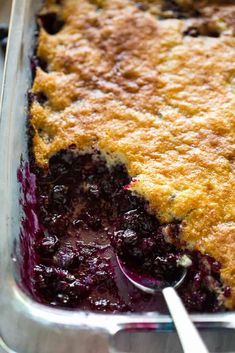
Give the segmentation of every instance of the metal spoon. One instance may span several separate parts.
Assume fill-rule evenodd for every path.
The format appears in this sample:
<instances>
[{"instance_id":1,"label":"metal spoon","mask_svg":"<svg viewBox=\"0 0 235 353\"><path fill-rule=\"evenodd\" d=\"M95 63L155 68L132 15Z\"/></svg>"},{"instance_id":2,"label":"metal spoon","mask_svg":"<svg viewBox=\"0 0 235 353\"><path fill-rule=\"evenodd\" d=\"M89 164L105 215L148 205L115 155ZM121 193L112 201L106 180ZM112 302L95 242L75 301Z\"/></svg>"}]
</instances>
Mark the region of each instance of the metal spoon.
<instances>
[{"instance_id":1,"label":"metal spoon","mask_svg":"<svg viewBox=\"0 0 235 353\"><path fill-rule=\"evenodd\" d=\"M195 326L191 320L187 311L183 303L177 293L175 289L181 285L184 280L187 273L187 269L183 267L181 278L170 286L164 287L164 283L161 281L139 275L133 272L125 266L125 265L117 255L117 262L122 272L129 281L135 286L141 290L146 293L153 294L157 293L162 292L173 320L175 326L182 345L183 349L185 353L209 353L204 343Z\"/></svg>"}]
</instances>

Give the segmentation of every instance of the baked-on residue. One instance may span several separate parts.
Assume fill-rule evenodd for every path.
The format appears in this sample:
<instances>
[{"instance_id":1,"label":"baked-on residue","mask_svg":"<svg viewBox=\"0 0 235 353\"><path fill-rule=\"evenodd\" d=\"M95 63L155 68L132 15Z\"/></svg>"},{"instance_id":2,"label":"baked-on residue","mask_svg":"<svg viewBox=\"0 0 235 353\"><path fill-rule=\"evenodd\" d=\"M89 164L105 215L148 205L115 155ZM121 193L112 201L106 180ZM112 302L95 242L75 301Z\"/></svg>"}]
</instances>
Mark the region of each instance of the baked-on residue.
<instances>
[{"instance_id":1,"label":"baked-on residue","mask_svg":"<svg viewBox=\"0 0 235 353\"><path fill-rule=\"evenodd\" d=\"M41 14L55 13L63 24L58 33L50 34L41 26L37 55L47 63L47 72L37 68L32 93L44 94L40 104L36 99L31 106L31 123L35 131L33 147L37 164L46 166L51 155L74 144L81 150L98 149L105 155L110 163L120 160L126 164L134 182L128 187L147 199L152 210L163 223L182 219L181 239L189 247L214 256L222 264L221 275L224 283L232 288L232 297L225 302L228 307L235 307L235 107L235 5L230 1L145 1L139 2L132 0L65 0L47 2ZM166 6L174 2L174 7Z\"/></svg>"}]
</instances>

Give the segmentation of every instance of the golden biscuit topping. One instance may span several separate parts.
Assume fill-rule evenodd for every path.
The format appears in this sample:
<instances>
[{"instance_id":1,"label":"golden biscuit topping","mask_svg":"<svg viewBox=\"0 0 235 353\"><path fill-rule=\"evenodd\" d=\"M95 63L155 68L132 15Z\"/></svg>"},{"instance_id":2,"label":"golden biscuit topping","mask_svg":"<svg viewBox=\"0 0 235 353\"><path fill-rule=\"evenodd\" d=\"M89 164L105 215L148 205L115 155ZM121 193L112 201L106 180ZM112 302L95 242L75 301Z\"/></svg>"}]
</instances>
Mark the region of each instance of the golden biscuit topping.
<instances>
[{"instance_id":1,"label":"golden biscuit topping","mask_svg":"<svg viewBox=\"0 0 235 353\"><path fill-rule=\"evenodd\" d=\"M174 2L174 6L169 6L170 1L98 0L65 0L60 2L48 1L41 14L53 13L63 24L58 32L51 34L41 27L37 55L47 63L48 73L38 67L32 91L36 94L42 94L47 98L46 102L33 102L31 106L31 123L35 131L33 147L37 164L46 167L49 157L60 150L75 144L79 150L98 149L106 156L109 163L114 163L118 160L124 162L134 181L129 188L148 199L151 209L163 223L178 220L182 221L182 244L213 256L222 264L221 275L224 283L232 287L232 296L225 305L235 307L235 101L235 5L230 1L201 1L179 0Z\"/></svg>"}]
</instances>

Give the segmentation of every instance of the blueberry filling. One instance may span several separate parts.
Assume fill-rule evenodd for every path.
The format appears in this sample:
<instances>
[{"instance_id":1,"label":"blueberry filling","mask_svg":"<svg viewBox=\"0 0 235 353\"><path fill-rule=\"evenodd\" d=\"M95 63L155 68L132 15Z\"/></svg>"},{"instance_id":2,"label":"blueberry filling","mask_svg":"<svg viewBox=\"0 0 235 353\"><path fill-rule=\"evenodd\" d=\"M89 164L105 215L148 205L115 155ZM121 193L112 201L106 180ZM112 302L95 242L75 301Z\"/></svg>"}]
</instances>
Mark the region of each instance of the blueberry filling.
<instances>
[{"instance_id":1,"label":"blueberry filling","mask_svg":"<svg viewBox=\"0 0 235 353\"><path fill-rule=\"evenodd\" d=\"M61 30L64 25L64 21L60 19L56 13L52 12L50 13L49 13L41 15L38 16L40 24L48 34L52 35L56 34Z\"/></svg>"},{"instance_id":2,"label":"blueberry filling","mask_svg":"<svg viewBox=\"0 0 235 353\"><path fill-rule=\"evenodd\" d=\"M220 37L221 34L218 29L214 28L211 28L205 23L199 26L194 26L190 27L183 32L183 35L186 36L196 37L201 36L205 36L209 37L216 38Z\"/></svg>"},{"instance_id":3,"label":"blueberry filling","mask_svg":"<svg viewBox=\"0 0 235 353\"><path fill-rule=\"evenodd\" d=\"M124 166L118 164L109 169L97 151L92 154L79 154L72 149L68 149L51 157L48 169L40 169L31 159L31 167L36 176L37 213L40 227L34 240L33 250L35 255L35 263L33 274L34 296L41 302L55 306L107 312L115 312L164 310L161 299L142 293L126 280L118 268L115 253L119 255L129 266L138 271L169 282L174 280L186 259L189 265L186 279L178 290L188 309L192 311L209 312L224 310L223 303L217 298L222 294L228 298L231 289L223 287L220 278L220 264L210 256L179 248L181 224L177 222L161 225L155 216L151 214L146 201L131 193L127 186L132 181Z\"/></svg>"},{"instance_id":4,"label":"blueberry filling","mask_svg":"<svg viewBox=\"0 0 235 353\"><path fill-rule=\"evenodd\" d=\"M47 96L42 92L35 93L29 92L28 97L30 103L33 103L31 102L36 101L42 105L46 103L48 100Z\"/></svg>"},{"instance_id":5,"label":"blueberry filling","mask_svg":"<svg viewBox=\"0 0 235 353\"><path fill-rule=\"evenodd\" d=\"M186 19L192 17L198 17L200 16L200 12L192 7L184 6L179 5L176 1L172 0L166 0L163 2L162 9L163 13L166 12L166 14L164 14L164 17L167 17L181 19ZM168 17L167 12L171 12L170 13Z\"/></svg>"},{"instance_id":6,"label":"blueberry filling","mask_svg":"<svg viewBox=\"0 0 235 353\"><path fill-rule=\"evenodd\" d=\"M35 75L37 67L41 68L42 70L46 72L48 71L47 69L47 65L46 61L40 58L35 55L31 58L31 68L33 77L35 77Z\"/></svg>"}]
</instances>

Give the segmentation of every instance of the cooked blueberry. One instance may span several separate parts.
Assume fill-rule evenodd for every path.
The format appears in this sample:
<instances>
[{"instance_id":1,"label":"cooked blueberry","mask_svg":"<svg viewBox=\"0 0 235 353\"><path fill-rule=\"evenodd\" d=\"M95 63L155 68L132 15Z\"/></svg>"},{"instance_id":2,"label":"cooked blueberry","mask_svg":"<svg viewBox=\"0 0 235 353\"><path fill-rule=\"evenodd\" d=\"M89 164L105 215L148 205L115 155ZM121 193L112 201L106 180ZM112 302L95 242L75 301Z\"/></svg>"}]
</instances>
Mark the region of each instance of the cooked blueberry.
<instances>
[{"instance_id":1,"label":"cooked blueberry","mask_svg":"<svg viewBox=\"0 0 235 353\"><path fill-rule=\"evenodd\" d=\"M73 267L77 267L80 265L79 254L75 252L72 249L68 248L63 248L65 249L61 249L55 254L54 259L54 264L64 269L68 269Z\"/></svg>"},{"instance_id":2,"label":"cooked blueberry","mask_svg":"<svg viewBox=\"0 0 235 353\"><path fill-rule=\"evenodd\" d=\"M101 195L101 193L98 185L94 184L88 184L87 187L86 192L88 197L92 200L98 199Z\"/></svg>"},{"instance_id":3,"label":"cooked blueberry","mask_svg":"<svg viewBox=\"0 0 235 353\"><path fill-rule=\"evenodd\" d=\"M185 294L183 298L185 304L187 308L190 308L190 310L197 311L203 311L203 308L205 304L205 302L207 298L206 293L203 293L203 291L199 291L191 293L190 292Z\"/></svg>"},{"instance_id":4,"label":"cooked blueberry","mask_svg":"<svg viewBox=\"0 0 235 353\"><path fill-rule=\"evenodd\" d=\"M136 260L141 259L143 260L143 253L141 249L137 247L134 247L131 252L133 258L136 258Z\"/></svg>"},{"instance_id":5,"label":"cooked blueberry","mask_svg":"<svg viewBox=\"0 0 235 353\"><path fill-rule=\"evenodd\" d=\"M155 269L156 272L162 271L165 272L169 271L169 272L176 269L177 265L177 261L176 257L172 254L170 254L166 256L157 256L154 261Z\"/></svg>"},{"instance_id":6,"label":"cooked blueberry","mask_svg":"<svg viewBox=\"0 0 235 353\"><path fill-rule=\"evenodd\" d=\"M54 235L49 235L45 237L37 244L37 246L38 250L42 256L47 256L52 254L57 250L59 246L59 242L58 238Z\"/></svg>"},{"instance_id":7,"label":"cooked blueberry","mask_svg":"<svg viewBox=\"0 0 235 353\"><path fill-rule=\"evenodd\" d=\"M44 94L46 93L40 92L36 94L34 94L34 98L36 101L42 105L47 102L48 99L46 95Z\"/></svg>"},{"instance_id":8,"label":"cooked blueberry","mask_svg":"<svg viewBox=\"0 0 235 353\"><path fill-rule=\"evenodd\" d=\"M69 167L69 163L64 160L63 157L63 152L59 153L61 154L57 154L51 157L49 161L49 171L53 178L58 178L68 173Z\"/></svg>"},{"instance_id":9,"label":"cooked blueberry","mask_svg":"<svg viewBox=\"0 0 235 353\"><path fill-rule=\"evenodd\" d=\"M224 296L227 298L231 296L231 288L227 286L224 288Z\"/></svg>"},{"instance_id":10,"label":"cooked blueberry","mask_svg":"<svg viewBox=\"0 0 235 353\"><path fill-rule=\"evenodd\" d=\"M31 57L31 67L33 75L34 77L36 72L37 67L40 67L43 71L47 72L48 70L47 66L47 62L45 60L34 55L34 56Z\"/></svg>"},{"instance_id":11,"label":"cooked blueberry","mask_svg":"<svg viewBox=\"0 0 235 353\"><path fill-rule=\"evenodd\" d=\"M220 271L221 267L220 263L219 262L214 260L215 259L208 255L205 255L204 259L204 263L206 266L206 260L208 264L207 266L208 266L210 271L217 273Z\"/></svg>"},{"instance_id":12,"label":"cooked blueberry","mask_svg":"<svg viewBox=\"0 0 235 353\"><path fill-rule=\"evenodd\" d=\"M147 256L149 254L154 254L152 253L156 252L156 247L157 245L155 241L151 238L143 238L141 242L141 245L140 246L142 251L145 256Z\"/></svg>"},{"instance_id":13,"label":"cooked blueberry","mask_svg":"<svg viewBox=\"0 0 235 353\"><path fill-rule=\"evenodd\" d=\"M68 198L68 187L64 185L55 185L52 190L51 193L51 200L53 208L58 208L60 209L67 204Z\"/></svg>"},{"instance_id":14,"label":"cooked blueberry","mask_svg":"<svg viewBox=\"0 0 235 353\"><path fill-rule=\"evenodd\" d=\"M125 229L127 230L123 231L122 236L122 240L125 246L131 246L135 245L138 241L138 237L135 231L134 231L130 229Z\"/></svg>"},{"instance_id":15,"label":"cooked blueberry","mask_svg":"<svg viewBox=\"0 0 235 353\"><path fill-rule=\"evenodd\" d=\"M194 275L192 282L193 288L193 290L197 290L201 287L203 280L203 276L201 272L200 271L198 272Z\"/></svg>"},{"instance_id":16,"label":"cooked blueberry","mask_svg":"<svg viewBox=\"0 0 235 353\"><path fill-rule=\"evenodd\" d=\"M189 28L183 32L183 35L188 36L194 37L198 37L200 34L198 28L194 27L191 27Z\"/></svg>"},{"instance_id":17,"label":"cooked blueberry","mask_svg":"<svg viewBox=\"0 0 235 353\"><path fill-rule=\"evenodd\" d=\"M62 237L62 236L66 235L67 231L70 221L70 217L65 214L61 215L62 214L55 214L53 213L50 217L48 222L47 225L50 232L57 234L58 237Z\"/></svg>"},{"instance_id":18,"label":"cooked blueberry","mask_svg":"<svg viewBox=\"0 0 235 353\"><path fill-rule=\"evenodd\" d=\"M123 224L122 224L124 228L129 228L135 230L139 234L143 236L147 234L151 235L155 228L156 230L156 225L154 224L154 220L152 216L151 216L145 212L138 210L140 209L135 209L127 212L123 215Z\"/></svg>"},{"instance_id":19,"label":"cooked blueberry","mask_svg":"<svg viewBox=\"0 0 235 353\"><path fill-rule=\"evenodd\" d=\"M174 15L178 18L185 18L185 14L183 12L182 8L178 5L176 1L172 0L165 0L163 3L162 10L165 11L172 11L173 15Z\"/></svg>"},{"instance_id":20,"label":"cooked blueberry","mask_svg":"<svg viewBox=\"0 0 235 353\"><path fill-rule=\"evenodd\" d=\"M190 27L186 29L183 33L183 35L187 36L196 37L201 36L205 36L217 38L220 37L220 33L219 29L214 27L214 29L212 26L208 25L209 24L205 22L196 27Z\"/></svg>"},{"instance_id":21,"label":"cooked blueberry","mask_svg":"<svg viewBox=\"0 0 235 353\"><path fill-rule=\"evenodd\" d=\"M105 196L109 196L113 194L113 186L109 181L108 179L104 178L101 180L100 181L100 187L102 191L104 197Z\"/></svg>"},{"instance_id":22,"label":"cooked blueberry","mask_svg":"<svg viewBox=\"0 0 235 353\"><path fill-rule=\"evenodd\" d=\"M60 19L56 13L51 12L43 15L40 15L39 18L42 26L46 31L48 33L52 35L56 34L57 33L61 30L64 25L64 21Z\"/></svg>"},{"instance_id":23,"label":"cooked blueberry","mask_svg":"<svg viewBox=\"0 0 235 353\"><path fill-rule=\"evenodd\" d=\"M142 266L144 273L147 273L151 275L155 275L153 276L156 277L156 273L153 270L153 265L154 267L153 260L150 256L150 258L145 257L142 263Z\"/></svg>"},{"instance_id":24,"label":"cooked blueberry","mask_svg":"<svg viewBox=\"0 0 235 353\"><path fill-rule=\"evenodd\" d=\"M42 289L47 287L47 285L45 281L44 274L44 270L40 265L39 267L38 265L34 267L34 281L37 288L38 289Z\"/></svg>"}]
</instances>

